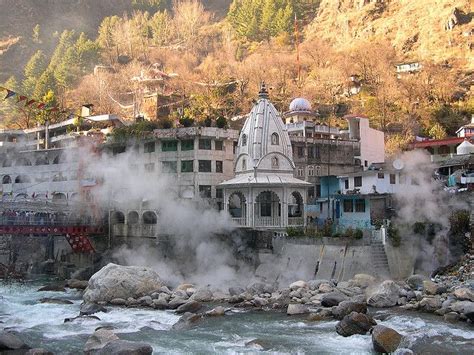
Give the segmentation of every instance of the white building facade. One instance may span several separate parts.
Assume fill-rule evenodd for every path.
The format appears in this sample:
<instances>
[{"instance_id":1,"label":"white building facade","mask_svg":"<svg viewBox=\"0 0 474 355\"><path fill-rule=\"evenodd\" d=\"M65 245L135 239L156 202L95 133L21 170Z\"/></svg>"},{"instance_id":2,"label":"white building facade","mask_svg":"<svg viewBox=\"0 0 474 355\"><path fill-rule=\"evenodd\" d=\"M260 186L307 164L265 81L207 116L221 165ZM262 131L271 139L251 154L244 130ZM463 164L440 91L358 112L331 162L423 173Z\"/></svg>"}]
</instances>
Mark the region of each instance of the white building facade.
<instances>
[{"instance_id":1,"label":"white building facade","mask_svg":"<svg viewBox=\"0 0 474 355\"><path fill-rule=\"evenodd\" d=\"M292 157L292 148L287 129L280 115L269 99L265 85L262 85L258 100L248 116L240 135L237 148L237 155L234 167L235 177L220 184L223 190L224 207L231 215L233 219L239 226L257 229L279 229L294 226L304 226L306 222L305 209L308 188L310 184L293 177L295 166Z\"/></svg>"}]
</instances>

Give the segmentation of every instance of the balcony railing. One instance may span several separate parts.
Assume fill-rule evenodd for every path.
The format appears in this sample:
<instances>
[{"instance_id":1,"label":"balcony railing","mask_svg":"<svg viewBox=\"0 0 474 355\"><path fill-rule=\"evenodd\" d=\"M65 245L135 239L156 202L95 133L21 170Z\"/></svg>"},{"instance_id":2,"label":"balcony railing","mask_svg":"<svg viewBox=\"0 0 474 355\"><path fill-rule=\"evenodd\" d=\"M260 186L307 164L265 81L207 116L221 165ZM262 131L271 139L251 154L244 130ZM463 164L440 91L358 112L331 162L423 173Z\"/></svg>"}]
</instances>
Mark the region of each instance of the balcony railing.
<instances>
[{"instance_id":1,"label":"balcony railing","mask_svg":"<svg viewBox=\"0 0 474 355\"><path fill-rule=\"evenodd\" d=\"M255 226L258 227L280 227L281 225L281 218L279 217L257 217L255 220Z\"/></svg>"},{"instance_id":2,"label":"balcony railing","mask_svg":"<svg viewBox=\"0 0 474 355\"><path fill-rule=\"evenodd\" d=\"M241 217L243 218L232 218L233 222L240 226L247 226L247 222L245 217Z\"/></svg>"},{"instance_id":3,"label":"balcony railing","mask_svg":"<svg viewBox=\"0 0 474 355\"><path fill-rule=\"evenodd\" d=\"M288 225L291 226L303 226L304 224L304 218L302 217L288 217Z\"/></svg>"}]
</instances>

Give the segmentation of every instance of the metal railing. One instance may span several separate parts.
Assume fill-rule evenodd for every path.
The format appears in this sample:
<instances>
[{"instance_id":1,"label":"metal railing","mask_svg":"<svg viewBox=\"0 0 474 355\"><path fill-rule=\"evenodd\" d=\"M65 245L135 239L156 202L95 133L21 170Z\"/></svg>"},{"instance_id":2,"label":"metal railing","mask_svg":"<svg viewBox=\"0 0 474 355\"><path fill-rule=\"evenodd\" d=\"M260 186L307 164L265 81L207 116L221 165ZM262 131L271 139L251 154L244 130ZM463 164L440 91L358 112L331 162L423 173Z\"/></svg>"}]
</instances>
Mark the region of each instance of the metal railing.
<instances>
[{"instance_id":1,"label":"metal railing","mask_svg":"<svg viewBox=\"0 0 474 355\"><path fill-rule=\"evenodd\" d=\"M51 218L39 216L0 216L0 225L28 226L84 226L103 225L105 222L101 220L101 221L91 218L63 217Z\"/></svg>"},{"instance_id":2,"label":"metal railing","mask_svg":"<svg viewBox=\"0 0 474 355\"><path fill-rule=\"evenodd\" d=\"M246 226L247 224L246 218L244 217L240 217L242 218L232 218L233 222L240 226Z\"/></svg>"},{"instance_id":3,"label":"metal railing","mask_svg":"<svg viewBox=\"0 0 474 355\"><path fill-rule=\"evenodd\" d=\"M258 227L280 227L281 225L281 218L279 217L259 217L255 218L255 226Z\"/></svg>"},{"instance_id":4,"label":"metal railing","mask_svg":"<svg viewBox=\"0 0 474 355\"><path fill-rule=\"evenodd\" d=\"M304 218L302 217L288 217L288 225L291 226L303 226L304 224Z\"/></svg>"}]
</instances>

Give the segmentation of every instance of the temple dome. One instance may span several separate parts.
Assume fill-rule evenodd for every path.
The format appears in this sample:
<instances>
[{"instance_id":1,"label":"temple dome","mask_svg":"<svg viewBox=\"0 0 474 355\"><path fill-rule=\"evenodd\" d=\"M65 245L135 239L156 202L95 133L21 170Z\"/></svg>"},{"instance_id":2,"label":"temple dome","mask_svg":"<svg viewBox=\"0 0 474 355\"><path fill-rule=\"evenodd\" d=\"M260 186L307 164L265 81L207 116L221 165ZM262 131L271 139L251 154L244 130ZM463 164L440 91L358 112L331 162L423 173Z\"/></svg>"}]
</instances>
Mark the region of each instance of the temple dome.
<instances>
[{"instance_id":1,"label":"temple dome","mask_svg":"<svg viewBox=\"0 0 474 355\"><path fill-rule=\"evenodd\" d=\"M296 98L290 103L289 110L290 111L312 111L311 103L306 99L304 98Z\"/></svg>"},{"instance_id":2,"label":"temple dome","mask_svg":"<svg viewBox=\"0 0 474 355\"><path fill-rule=\"evenodd\" d=\"M292 157L292 153L291 142L285 125L279 113L269 99L265 86L263 85L257 102L252 109L243 127L239 138L238 147L238 154L235 167L235 173L253 172L255 169L268 172L273 171L283 172L292 174L295 166Z\"/></svg>"}]
</instances>

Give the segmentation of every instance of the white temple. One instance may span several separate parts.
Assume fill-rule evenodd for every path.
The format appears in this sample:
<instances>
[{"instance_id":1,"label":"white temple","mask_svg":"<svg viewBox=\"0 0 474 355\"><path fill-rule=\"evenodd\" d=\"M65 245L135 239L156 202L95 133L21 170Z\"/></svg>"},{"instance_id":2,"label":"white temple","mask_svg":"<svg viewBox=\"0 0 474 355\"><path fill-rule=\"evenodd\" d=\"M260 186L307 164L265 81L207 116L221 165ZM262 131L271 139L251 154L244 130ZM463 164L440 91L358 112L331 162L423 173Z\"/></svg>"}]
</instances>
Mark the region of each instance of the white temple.
<instances>
[{"instance_id":1,"label":"white temple","mask_svg":"<svg viewBox=\"0 0 474 355\"><path fill-rule=\"evenodd\" d=\"M285 125L276 109L269 100L265 84L262 84L259 99L251 111L240 134L237 150L237 156L234 168L235 178L224 182L219 185L223 188L225 208L230 213L234 221L242 227L261 229L279 229L291 226L304 226L306 222L304 207L306 202L307 188L312 185L299 179L294 178L295 165L292 158L292 149L290 139Z\"/></svg>"}]
</instances>

